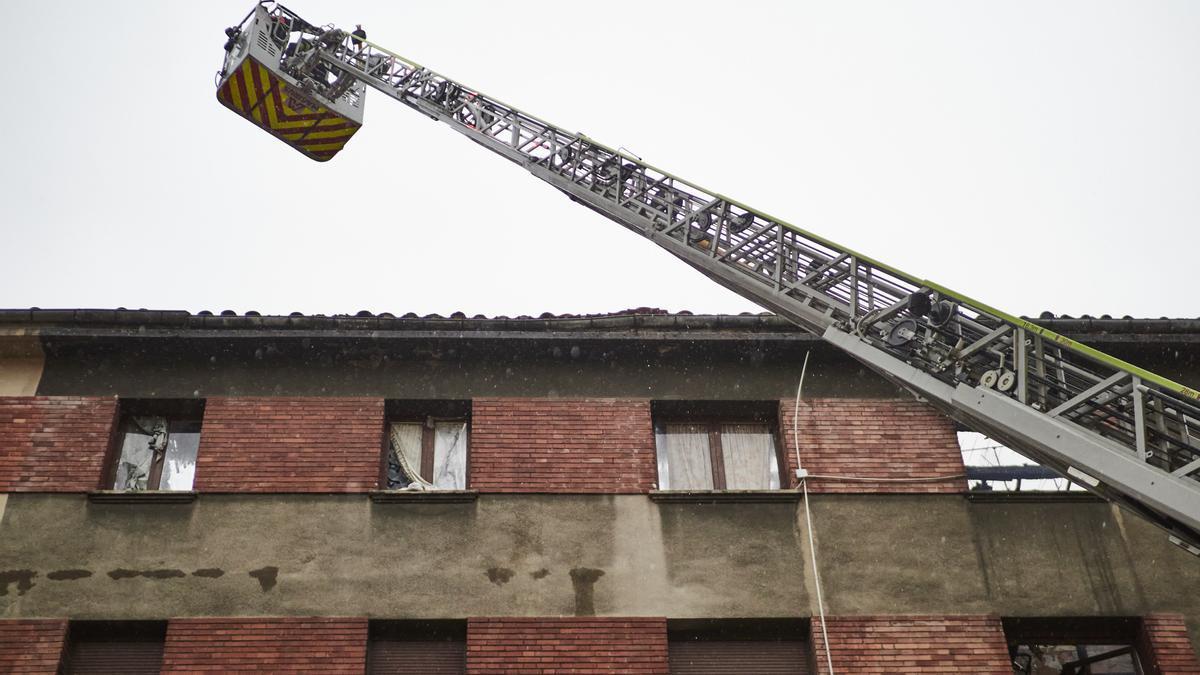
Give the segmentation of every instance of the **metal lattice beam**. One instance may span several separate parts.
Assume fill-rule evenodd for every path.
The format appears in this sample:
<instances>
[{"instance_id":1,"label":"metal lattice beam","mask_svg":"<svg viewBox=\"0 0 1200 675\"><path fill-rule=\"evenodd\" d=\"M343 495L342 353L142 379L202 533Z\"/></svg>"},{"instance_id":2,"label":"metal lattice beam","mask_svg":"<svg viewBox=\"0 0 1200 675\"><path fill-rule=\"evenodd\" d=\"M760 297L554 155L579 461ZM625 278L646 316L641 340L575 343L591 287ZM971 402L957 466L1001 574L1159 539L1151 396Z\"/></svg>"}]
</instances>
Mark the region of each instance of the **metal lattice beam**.
<instances>
[{"instance_id":1,"label":"metal lattice beam","mask_svg":"<svg viewBox=\"0 0 1200 675\"><path fill-rule=\"evenodd\" d=\"M344 83L351 77L448 126L524 168L577 201L658 244L719 283L829 340L878 372L957 419L1062 472L1088 477L1087 487L1146 516L1184 541L1200 546L1200 393L1171 381L812 234L599 143L582 134L563 129L371 43L354 41L342 31L331 29L309 40L281 67L318 94L344 95Z\"/></svg>"}]
</instances>

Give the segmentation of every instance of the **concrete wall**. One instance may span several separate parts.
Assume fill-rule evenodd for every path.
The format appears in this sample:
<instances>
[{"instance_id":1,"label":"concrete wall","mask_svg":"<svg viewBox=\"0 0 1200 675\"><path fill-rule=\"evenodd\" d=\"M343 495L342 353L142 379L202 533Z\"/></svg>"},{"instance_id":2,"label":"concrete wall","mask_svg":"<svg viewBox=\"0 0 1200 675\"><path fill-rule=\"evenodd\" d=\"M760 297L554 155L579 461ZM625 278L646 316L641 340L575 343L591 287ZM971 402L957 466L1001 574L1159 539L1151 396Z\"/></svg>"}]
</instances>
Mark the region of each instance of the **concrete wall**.
<instances>
[{"instance_id":1,"label":"concrete wall","mask_svg":"<svg viewBox=\"0 0 1200 675\"><path fill-rule=\"evenodd\" d=\"M115 345L96 339L57 339L50 345L38 392L45 395L86 394L134 397L286 396L376 396L386 398L467 398L501 396L561 397L632 397L666 399L776 399L793 397L806 351L812 350L804 392L812 396L893 397L898 390L832 348L800 337L793 341L738 340L697 342L482 340L395 341L278 339L274 340L143 340L128 338Z\"/></svg>"},{"instance_id":2,"label":"concrete wall","mask_svg":"<svg viewBox=\"0 0 1200 675\"><path fill-rule=\"evenodd\" d=\"M423 618L482 616L660 616L690 618L811 616L817 612L802 503L714 504L657 503L642 495L484 495L472 504L373 504L364 496L202 495L194 504L96 504L76 495L12 494L0 524L0 617L153 618L193 616L328 615ZM974 503L959 495L822 495L811 498L827 612L831 615L994 614L1003 616L1140 615L1176 611L1187 616L1193 645L1200 645L1199 560L1169 544L1159 531L1098 502Z\"/></svg>"},{"instance_id":3,"label":"concrete wall","mask_svg":"<svg viewBox=\"0 0 1200 675\"><path fill-rule=\"evenodd\" d=\"M4 335L0 340L0 396L29 396L35 394L43 372L45 360L40 339L34 336Z\"/></svg>"}]
</instances>

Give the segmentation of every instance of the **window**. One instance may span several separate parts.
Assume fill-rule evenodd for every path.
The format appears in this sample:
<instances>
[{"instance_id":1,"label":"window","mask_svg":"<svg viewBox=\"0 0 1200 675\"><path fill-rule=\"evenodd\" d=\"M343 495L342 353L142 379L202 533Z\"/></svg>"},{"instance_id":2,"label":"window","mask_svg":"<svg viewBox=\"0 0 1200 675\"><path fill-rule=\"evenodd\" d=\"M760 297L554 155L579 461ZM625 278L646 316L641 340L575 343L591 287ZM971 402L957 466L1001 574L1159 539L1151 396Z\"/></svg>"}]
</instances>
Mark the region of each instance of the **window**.
<instances>
[{"instance_id":1,"label":"window","mask_svg":"<svg viewBox=\"0 0 1200 675\"><path fill-rule=\"evenodd\" d=\"M420 673L424 675L459 675L465 672L466 650L466 627L464 621L446 620L433 620L427 621L407 620L399 621L375 620L370 622L367 656L367 675L376 675L411 673Z\"/></svg>"},{"instance_id":2,"label":"window","mask_svg":"<svg viewBox=\"0 0 1200 675\"><path fill-rule=\"evenodd\" d=\"M654 405L655 432L660 490L757 490L778 489L781 484L780 459L775 404L737 403L700 403L662 402Z\"/></svg>"},{"instance_id":3,"label":"window","mask_svg":"<svg viewBox=\"0 0 1200 675\"><path fill-rule=\"evenodd\" d=\"M195 473L203 414L203 401L156 401L122 401L118 430L116 459L112 473L111 489L125 491L161 490L168 491L187 491L192 489Z\"/></svg>"},{"instance_id":4,"label":"window","mask_svg":"<svg viewBox=\"0 0 1200 675\"><path fill-rule=\"evenodd\" d=\"M166 630L166 622L152 621L73 621L69 624L67 645L59 672L65 675L85 674L94 675L104 674L121 675L158 675L161 667Z\"/></svg>"},{"instance_id":5,"label":"window","mask_svg":"<svg viewBox=\"0 0 1200 675\"><path fill-rule=\"evenodd\" d=\"M809 672L810 653L807 621L793 619L729 619L725 620L677 620L668 622L669 656L669 672L673 675L720 675L731 673L746 675L803 675Z\"/></svg>"},{"instance_id":6,"label":"window","mask_svg":"<svg viewBox=\"0 0 1200 675\"><path fill-rule=\"evenodd\" d=\"M388 489L440 489L461 490L466 488L466 479L469 423L469 401L389 401L387 405L387 432L385 460L385 484Z\"/></svg>"},{"instance_id":7,"label":"window","mask_svg":"<svg viewBox=\"0 0 1200 675\"><path fill-rule=\"evenodd\" d=\"M1143 671L1136 648L1138 619L1099 617L1075 618L1062 618L1016 619L1003 619L1014 675L1142 675Z\"/></svg>"}]
</instances>

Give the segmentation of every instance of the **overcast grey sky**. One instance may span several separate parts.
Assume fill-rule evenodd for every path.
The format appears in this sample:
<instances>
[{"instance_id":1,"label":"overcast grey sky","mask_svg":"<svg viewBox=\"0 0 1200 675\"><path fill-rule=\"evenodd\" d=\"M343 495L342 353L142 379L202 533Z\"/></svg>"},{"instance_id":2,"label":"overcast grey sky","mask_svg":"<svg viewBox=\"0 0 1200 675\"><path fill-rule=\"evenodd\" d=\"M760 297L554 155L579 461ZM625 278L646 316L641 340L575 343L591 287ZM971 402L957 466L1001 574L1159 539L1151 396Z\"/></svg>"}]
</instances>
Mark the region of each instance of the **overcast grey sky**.
<instances>
[{"instance_id":1,"label":"overcast grey sky","mask_svg":"<svg viewBox=\"0 0 1200 675\"><path fill-rule=\"evenodd\" d=\"M295 0L288 5L313 23L364 24L372 40L539 116L642 155L647 161L868 254L1009 311L1200 317L1192 298L1200 212L1200 3L1187 1L689 2L390 2ZM612 311L641 305L700 312L735 312L755 309L642 239L607 221L453 132L379 95L367 95L365 127L332 162L314 163L222 107L214 97L225 27L243 18L251 1L3 1L0 8L9 60L0 73L7 146L0 167L0 307L117 307L280 313L419 312L504 314Z\"/></svg>"}]
</instances>

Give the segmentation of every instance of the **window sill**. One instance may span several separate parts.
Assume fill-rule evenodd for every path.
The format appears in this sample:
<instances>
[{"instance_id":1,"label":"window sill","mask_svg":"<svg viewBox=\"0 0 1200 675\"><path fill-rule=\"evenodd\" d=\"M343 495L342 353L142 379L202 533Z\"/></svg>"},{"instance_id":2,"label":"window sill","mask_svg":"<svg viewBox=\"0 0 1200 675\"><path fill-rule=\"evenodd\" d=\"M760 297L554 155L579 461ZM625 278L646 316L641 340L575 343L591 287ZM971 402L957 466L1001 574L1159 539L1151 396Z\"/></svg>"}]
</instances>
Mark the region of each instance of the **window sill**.
<instances>
[{"instance_id":1,"label":"window sill","mask_svg":"<svg viewBox=\"0 0 1200 675\"><path fill-rule=\"evenodd\" d=\"M1104 499L1089 492L1071 491L966 491L966 496L968 501L975 503L1104 503Z\"/></svg>"},{"instance_id":2,"label":"window sill","mask_svg":"<svg viewBox=\"0 0 1200 675\"><path fill-rule=\"evenodd\" d=\"M649 498L653 501L661 503L792 503L800 501L801 493L797 490L776 489L778 490L735 490L713 491L701 490L697 491L689 490L654 490L649 493Z\"/></svg>"},{"instance_id":3,"label":"window sill","mask_svg":"<svg viewBox=\"0 0 1200 675\"><path fill-rule=\"evenodd\" d=\"M101 490L88 493L88 502L106 504L174 504L193 503L199 494L195 491L168 491L164 490L148 491L134 491Z\"/></svg>"},{"instance_id":4,"label":"window sill","mask_svg":"<svg viewBox=\"0 0 1200 675\"><path fill-rule=\"evenodd\" d=\"M377 490L369 493L370 499L373 503L380 504L403 503L468 503L476 501L478 497L478 490L430 490L426 491L390 490Z\"/></svg>"}]
</instances>

